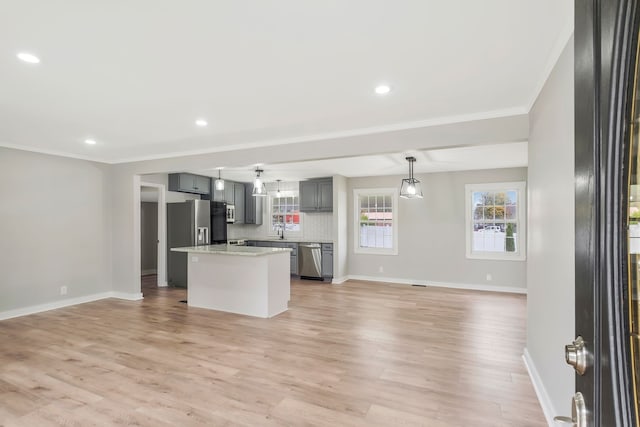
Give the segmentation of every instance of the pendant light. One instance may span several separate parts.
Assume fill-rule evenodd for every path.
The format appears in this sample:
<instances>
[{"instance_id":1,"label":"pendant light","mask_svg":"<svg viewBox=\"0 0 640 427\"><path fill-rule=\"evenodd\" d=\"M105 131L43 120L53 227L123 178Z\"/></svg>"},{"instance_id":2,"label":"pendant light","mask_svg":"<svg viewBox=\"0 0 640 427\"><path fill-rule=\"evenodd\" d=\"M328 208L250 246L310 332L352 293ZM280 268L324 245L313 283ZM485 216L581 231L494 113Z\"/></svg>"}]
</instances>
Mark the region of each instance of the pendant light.
<instances>
[{"instance_id":1,"label":"pendant light","mask_svg":"<svg viewBox=\"0 0 640 427\"><path fill-rule=\"evenodd\" d=\"M282 197L282 194L280 190L280 184L281 180L279 179L275 181L277 181L277 188L276 197L278 198Z\"/></svg>"},{"instance_id":2,"label":"pendant light","mask_svg":"<svg viewBox=\"0 0 640 427\"><path fill-rule=\"evenodd\" d=\"M255 173L256 171L256 177L254 181L254 187L252 192L252 196L257 197L263 197L267 195L266 187L264 183L260 177L260 175L263 171L262 169L256 168Z\"/></svg>"},{"instance_id":3,"label":"pendant light","mask_svg":"<svg viewBox=\"0 0 640 427\"><path fill-rule=\"evenodd\" d=\"M222 178L221 180L221 169L223 168L218 168L218 177L215 181L214 188L218 191L223 191L225 186L225 182Z\"/></svg>"},{"instance_id":4,"label":"pendant light","mask_svg":"<svg viewBox=\"0 0 640 427\"><path fill-rule=\"evenodd\" d=\"M420 181L414 178L413 168L413 164L416 160L416 157L410 156L405 158L409 163L409 178L403 178L400 193L400 197L405 198L423 198Z\"/></svg>"}]
</instances>

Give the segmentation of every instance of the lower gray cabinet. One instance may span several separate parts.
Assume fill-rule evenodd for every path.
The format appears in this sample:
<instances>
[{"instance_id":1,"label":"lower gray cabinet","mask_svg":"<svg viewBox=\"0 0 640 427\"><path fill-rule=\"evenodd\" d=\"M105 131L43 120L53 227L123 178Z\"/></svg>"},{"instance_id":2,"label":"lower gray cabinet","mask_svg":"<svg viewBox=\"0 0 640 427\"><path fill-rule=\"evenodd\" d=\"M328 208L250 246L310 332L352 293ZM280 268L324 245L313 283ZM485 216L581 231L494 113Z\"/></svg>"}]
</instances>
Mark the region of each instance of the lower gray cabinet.
<instances>
[{"instance_id":1,"label":"lower gray cabinet","mask_svg":"<svg viewBox=\"0 0 640 427\"><path fill-rule=\"evenodd\" d=\"M321 245L322 249L322 276L326 278L333 278L333 244L324 243Z\"/></svg>"}]
</instances>

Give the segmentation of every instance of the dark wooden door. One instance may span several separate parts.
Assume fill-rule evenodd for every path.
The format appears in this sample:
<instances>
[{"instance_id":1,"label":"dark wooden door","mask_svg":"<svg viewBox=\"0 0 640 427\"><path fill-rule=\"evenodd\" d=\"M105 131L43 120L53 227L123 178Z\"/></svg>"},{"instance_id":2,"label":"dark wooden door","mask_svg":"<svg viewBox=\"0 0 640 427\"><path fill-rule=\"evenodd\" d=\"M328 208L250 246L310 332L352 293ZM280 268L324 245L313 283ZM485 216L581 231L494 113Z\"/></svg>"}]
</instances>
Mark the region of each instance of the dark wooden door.
<instances>
[{"instance_id":1,"label":"dark wooden door","mask_svg":"<svg viewBox=\"0 0 640 427\"><path fill-rule=\"evenodd\" d=\"M628 273L629 261L627 250L629 158L638 25L636 1L616 0L601 1L597 0L583 1L575 2L575 97L576 277L576 335L584 339L587 355L585 373L576 377L576 392L583 396L586 409L584 418L587 426L636 426L636 399L633 387L633 381Z\"/></svg>"}]
</instances>

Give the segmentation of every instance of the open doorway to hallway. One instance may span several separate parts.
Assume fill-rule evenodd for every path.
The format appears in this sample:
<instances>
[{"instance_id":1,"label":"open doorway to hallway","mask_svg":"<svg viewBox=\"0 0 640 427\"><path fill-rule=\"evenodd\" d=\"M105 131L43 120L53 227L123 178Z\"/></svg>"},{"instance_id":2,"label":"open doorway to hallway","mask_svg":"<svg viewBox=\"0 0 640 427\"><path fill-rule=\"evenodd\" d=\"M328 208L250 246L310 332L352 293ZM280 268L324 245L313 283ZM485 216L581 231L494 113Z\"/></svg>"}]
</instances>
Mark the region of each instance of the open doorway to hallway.
<instances>
[{"instance_id":1,"label":"open doorway to hallway","mask_svg":"<svg viewBox=\"0 0 640 427\"><path fill-rule=\"evenodd\" d=\"M140 257L141 293L146 294L145 290L167 286L166 279L166 269L165 226L166 222L164 213L166 208L164 193L164 186L150 183L140 183L140 190Z\"/></svg>"}]
</instances>

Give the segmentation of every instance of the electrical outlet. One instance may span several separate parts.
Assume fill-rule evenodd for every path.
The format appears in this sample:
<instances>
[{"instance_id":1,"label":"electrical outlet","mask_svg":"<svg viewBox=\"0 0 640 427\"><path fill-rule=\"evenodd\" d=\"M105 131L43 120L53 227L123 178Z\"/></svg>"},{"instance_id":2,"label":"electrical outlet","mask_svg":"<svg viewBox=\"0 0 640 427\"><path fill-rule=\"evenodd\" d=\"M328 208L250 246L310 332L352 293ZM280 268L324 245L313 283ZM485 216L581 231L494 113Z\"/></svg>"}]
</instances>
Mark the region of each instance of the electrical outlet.
<instances>
[{"instance_id":1,"label":"electrical outlet","mask_svg":"<svg viewBox=\"0 0 640 427\"><path fill-rule=\"evenodd\" d=\"M384 270L383 266L379 266L379 273L383 273L384 271Z\"/></svg>"},{"instance_id":2,"label":"electrical outlet","mask_svg":"<svg viewBox=\"0 0 640 427\"><path fill-rule=\"evenodd\" d=\"M192 259L191 259L193 263L195 263L199 262L199 258L197 256L193 256Z\"/></svg>"},{"instance_id":3,"label":"electrical outlet","mask_svg":"<svg viewBox=\"0 0 640 427\"><path fill-rule=\"evenodd\" d=\"M492 276L489 272L486 276L486 280L488 281L492 281Z\"/></svg>"},{"instance_id":4,"label":"electrical outlet","mask_svg":"<svg viewBox=\"0 0 640 427\"><path fill-rule=\"evenodd\" d=\"M68 290L67 287L68 286L61 286L60 289L60 295L66 295Z\"/></svg>"}]
</instances>

